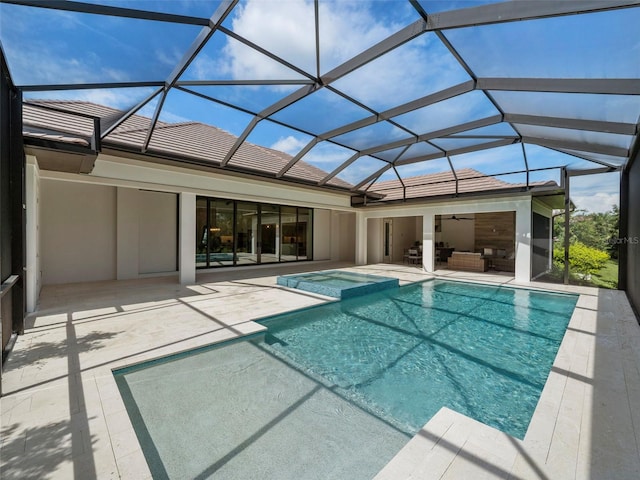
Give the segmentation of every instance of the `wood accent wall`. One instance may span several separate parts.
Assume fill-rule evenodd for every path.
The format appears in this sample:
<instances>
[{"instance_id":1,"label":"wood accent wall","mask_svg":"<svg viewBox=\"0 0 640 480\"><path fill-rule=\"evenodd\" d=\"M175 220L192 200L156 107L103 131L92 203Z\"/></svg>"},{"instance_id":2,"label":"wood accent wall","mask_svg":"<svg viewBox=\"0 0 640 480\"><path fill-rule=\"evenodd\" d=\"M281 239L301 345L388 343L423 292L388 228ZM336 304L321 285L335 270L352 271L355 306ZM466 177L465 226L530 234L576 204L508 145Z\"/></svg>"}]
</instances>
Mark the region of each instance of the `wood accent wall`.
<instances>
[{"instance_id":1,"label":"wood accent wall","mask_svg":"<svg viewBox=\"0 0 640 480\"><path fill-rule=\"evenodd\" d=\"M515 212L496 212L494 213L479 213L475 214L475 251L480 251L484 248L505 249L507 258L515 252Z\"/></svg>"}]
</instances>

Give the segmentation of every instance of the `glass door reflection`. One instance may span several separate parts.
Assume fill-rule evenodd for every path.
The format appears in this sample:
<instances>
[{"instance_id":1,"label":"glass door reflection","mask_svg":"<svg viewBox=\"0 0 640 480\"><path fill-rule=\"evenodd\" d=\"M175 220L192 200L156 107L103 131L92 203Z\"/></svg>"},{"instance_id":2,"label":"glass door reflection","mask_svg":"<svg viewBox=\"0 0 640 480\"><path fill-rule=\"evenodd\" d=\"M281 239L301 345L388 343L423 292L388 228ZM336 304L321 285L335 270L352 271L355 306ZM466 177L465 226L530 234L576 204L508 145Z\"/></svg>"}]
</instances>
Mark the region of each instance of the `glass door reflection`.
<instances>
[{"instance_id":1,"label":"glass door reflection","mask_svg":"<svg viewBox=\"0 0 640 480\"><path fill-rule=\"evenodd\" d=\"M260 214L260 246L258 263L272 263L280 261L280 247L279 236L280 214L280 207L276 205L266 205L261 205Z\"/></svg>"},{"instance_id":2,"label":"glass door reflection","mask_svg":"<svg viewBox=\"0 0 640 480\"><path fill-rule=\"evenodd\" d=\"M237 202L236 231L236 265L256 264L258 261L258 204L249 202Z\"/></svg>"}]
</instances>

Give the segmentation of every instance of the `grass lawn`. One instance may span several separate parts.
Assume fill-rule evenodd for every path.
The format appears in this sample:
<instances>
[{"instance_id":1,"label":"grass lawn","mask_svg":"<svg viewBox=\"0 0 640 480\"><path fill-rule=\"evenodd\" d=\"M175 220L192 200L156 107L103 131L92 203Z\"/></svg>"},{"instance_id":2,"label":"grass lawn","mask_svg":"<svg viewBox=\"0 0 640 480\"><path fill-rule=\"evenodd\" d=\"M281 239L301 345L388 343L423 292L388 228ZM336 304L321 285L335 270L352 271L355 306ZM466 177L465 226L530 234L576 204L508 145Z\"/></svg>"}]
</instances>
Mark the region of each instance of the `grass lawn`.
<instances>
[{"instance_id":1,"label":"grass lawn","mask_svg":"<svg viewBox=\"0 0 640 480\"><path fill-rule=\"evenodd\" d=\"M570 278L570 284L577 285L591 286L603 288L617 289L618 281L618 265L617 260L611 260L610 258L601 270L591 276L591 280L586 280L572 274ZM563 283L563 270L556 266L555 265L553 270L539 279L540 281L554 283Z\"/></svg>"},{"instance_id":2,"label":"grass lawn","mask_svg":"<svg viewBox=\"0 0 640 480\"><path fill-rule=\"evenodd\" d=\"M591 281L592 284L599 287L616 289L618 284L618 265L617 260L612 260L610 259L600 271L592 276Z\"/></svg>"}]
</instances>

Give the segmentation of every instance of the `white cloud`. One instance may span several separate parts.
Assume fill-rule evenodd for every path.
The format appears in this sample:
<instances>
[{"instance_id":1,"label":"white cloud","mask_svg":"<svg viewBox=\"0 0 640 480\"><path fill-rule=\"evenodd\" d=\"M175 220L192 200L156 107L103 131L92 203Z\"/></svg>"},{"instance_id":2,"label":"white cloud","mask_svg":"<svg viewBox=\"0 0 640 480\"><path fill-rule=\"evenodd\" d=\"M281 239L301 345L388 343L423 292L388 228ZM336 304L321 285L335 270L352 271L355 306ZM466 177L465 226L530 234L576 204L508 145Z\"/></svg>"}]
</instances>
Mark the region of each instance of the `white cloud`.
<instances>
[{"instance_id":1,"label":"white cloud","mask_svg":"<svg viewBox=\"0 0 640 480\"><path fill-rule=\"evenodd\" d=\"M295 155L308 143L295 137L290 135L286 137L281 137L269 148L287 153L291 155Z\"/></svg>"},{"instance_id":2,"label":"white cloud","mask_svg":"<svg viewBox=\"0 0 640 480\"><path fill-rule=\"evenodd\" d=\"M83 83L93 83L109 81L121 81L127 77L126 73L122 70L97 68L92 64L72 56L64 58L54 52L47 43L37 42L29 46L23 46L15 50L13 45L7 46L6 51L14 81L18 84L56 84L71 81L78 84Z\"/></svg>"},{"instance_id":3,"label":"white cloud","mask_svg":"<svg viewBox=\"0 0 640 480\"><path fill-rule=\"evenodd\" d=\"M587 210L589 212L605 212L611 210L612 205L619 205L619 189L620 175L616 172L603 174L589 175L578 177L572 177L570 181L570 196L577 209Z\"/></svg>"},{"instance_id":4,"label":"white cloud","mask_svg":"<svg viewBox=\"0 0 640 480\"><path fill-rule=\"evenodd\" d=\"M375 19L369 10L369 2L321 2L319 10L319 23L321 68L323 74L371 46L387 37L405 25L391 23L383 23Z\"/></svg>"},{"instance_id":5,"label":"white cloud","mask_svg":"<svg viewBox=\"0 0 640 480\"><path fill-rule=\"evenodd\" d=\"M187 118L176 114L169 111L163 108L163 109L159 117L160 120L169 123L181 123L193 121L193 120ZM155 111L155 106L154 110L150 110L150 114L146 112L143 112L144 109L141 110L141 114L147 116L151 117Z\"/></svg>"},{"instance_id":6,"label":"white cloud","mask_svg":"<svg viewBox=\"0 0 640 480\"><path fill-rule=\"evenodd\" d=\"M236 8L232 24L233 31L279 56L289 62L312 73L314 69L315 36L314 31L314 10L312 1L286 1L274 9L271 2L251 0ZM257 78L266 79L293 78L290 70L266 56L238 42L230 40L224 48L228 69L236 79Z\"/></svg>"},{"instance_id":7,"label":"white cloud","mask_svg":"<svg viewBox=\"0 0 640 480\"><path fill-rule=\"evenodd\" d=\"M173 48L164 48L155 50L155 57L157 61L163 64L172 69L183 59L184 53L174 46Z\"/></svg>"},{"instance_id":8,"label":"white cloud","mask_svg":"<svg viewBox=\"0 0 640 480\"><path fill-rule=\"evenodd\" d=\"M218 74L220 67L216 61L204 53L200 53L197 57L191 64L188 71L193 76L195 80L204 80L218 78L217 72Z\"/></svg>"},{"instance_id":9,"label":"white cloud","mask_svg":"<svg viewBox=\"0 0 640 480\"><path fill-rule=\"evenodd\" d=\"M332 170L350 158L355 153L352 151L327 142L321 142L314 147L301 159L304 161L311 164L328 171Z\"/></svg>"},{"instance_id":10,"label":"white cloud","mask_svg":"<svg viewBox=\"0 0 640 480\"><path fill-rule=\"evenodd\" d=\"M368 157L362 157L338 174L337 177L355 185L379 170L384 167L387 163Z\"/></svg>"},{"instance_id":11,"label":"white cloud","mask_svg":"<svg viewBox=\"0 0 640 480\"><path fill-rule=\"evenodd\" d=\"M153 92L153 88L137 89L132 89L124 88L122 89L107 89L85 90L60 91L50 92L31 92L25 93L25 99L71 100L78 101L84 101L107 106L122 110L127 110L133 107Z\"/></svg>"},{"instance_id":12,"label":"white cloud","mask_svg":"<svg viewBox=\"0 0 640 480\"><path fill-rule=\"evenodd\" d=\"M594 194L571 194L570 196L572 201L576 206L577 209L592 212L602 213L610 211L613 205L619 205L619 195L599 192Z\"/></svg>"}]
</instances>

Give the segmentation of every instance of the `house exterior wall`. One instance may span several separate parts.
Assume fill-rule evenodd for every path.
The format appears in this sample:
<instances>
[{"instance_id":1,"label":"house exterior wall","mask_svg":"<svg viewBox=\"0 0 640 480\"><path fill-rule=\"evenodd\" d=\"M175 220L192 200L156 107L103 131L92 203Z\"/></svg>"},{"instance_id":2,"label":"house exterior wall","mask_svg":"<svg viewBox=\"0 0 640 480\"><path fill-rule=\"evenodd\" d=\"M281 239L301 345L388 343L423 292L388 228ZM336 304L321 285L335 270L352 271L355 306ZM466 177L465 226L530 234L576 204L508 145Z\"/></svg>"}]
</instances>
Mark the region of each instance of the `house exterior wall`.
<instances>
[{"instance_id":1,"label":"house exterior wall","mask_svg":"<svg viewBox=\"0 0 640 480\"><path fill-rule=\"evenodd\" d=\"M340 261L355 262L356 250L355 240L356 236L356 226L355 221L356 215L352 212L340 212L341 228L339 236L337 237L341 243L341 253L339 259Z\"/></svg>"},{"instance_id":2,"label":"house exterior wall","mask_svg":"<svg viewBox=\"0 0 640 480\"><path fill-rule=\"evenodd\" d=\"M379 263L383 261L383 217L378 218L367 218L365 222L367 230L366 231L366 242L367 246L365 263L371 264L374 263Z\"/></svg>"},{"instance_id":3,"label":"house exterior wall","mask_svg":"<svg viewBox=\"0 0 640 480\"><path fill-rule=\"evenodd\" d=\"M42 234L41 254L42 280L43 285L116 279L116 187L63 182L41 178L41 212L40 223Z\"/></svg>"},{"instance_id":4,"label":"house exterior wall","mask_svg":"<svg viewBox=\"0 0 640 480\"><path fill-rule=\"evenodd\" d=\"M146 274L173 272L177 272L177 194L117 187L117 279L136 278L141 275Z\"/></svg>"},{"instance_id":5,"label":"house exterior wall","mask_svg":"<svg viewBox=\"0 0 640 480\"><path fill-rule=\"evenodd\" d=\"M151 274L177 271L177 237L178 231L177 210L178 206L176 194L162 192L137 190L138 222L139 233L138 246L138 262L140 274Z\"/></svg>"},{"instance_id":6,"label":"house exterior wall","mask_svg":"<svg viewBox=\"0 0 640 480\"><path fill-rule=\"evenodd\" d=\"M143 189L178 193L187 192L210 197L315 208L350 210L350 199L348 195L309 188L304 186L287 185L246 177L239 177L207 171L201 171L178 167L158 164L101 154L96 161L94 169L90 175L83 176L83 180L100 183L106 183ZM46 172L57 176L66 175L55 172Z\"/></svg>"},{"instance_id":7,"label":"house exterior wall","mask_svg":"<svg viewBox=\"0 0 640 480\"><path fill-rule=\"evenodd\" d=\"M465 251L474 252L475 238L474 220L448 220L451 216L445 215L442 219L442 226L441 233L436 237L442 242L457 251Z\"/></svg>"},{"instance_id":8,"label":"house exterior wall","mask_svg":"<svg viewBox=\"0 0 640 480\"><path fill-rule=\"evenodd\" d=\"M136 278L140 276L178 272L181 283L195 283L195 199L196 195L314 208L314 260L355 260L355 213L350 212L349 195L340 194L246 178L233 177L100 154L92 174L84 175L39 170L36 156L31 157L27 189L28 216L31 221L27 258L30 305L35 308L40 288L39 281L42 271L42 284ZM39 229L44 240L41 245L37 242Z\"/></svg>"},{"instance_id":9,"label":"house exterior wall","mask_svg":"<svg viewBox=\"0 0 640 480\"><path fill-rule=\"evenodd\" d=\"M331 211L326 209L315 209L313 213L313 260L329 260L332 256L332 234L335 229L340 227L332 225L332 220Z\"/></svg>"}]
</instances>

